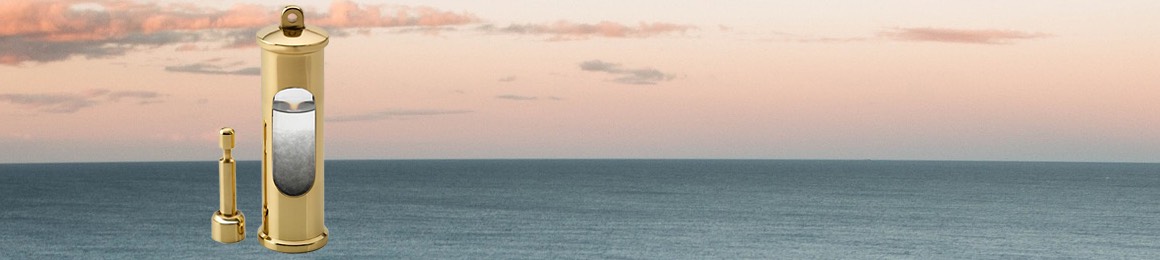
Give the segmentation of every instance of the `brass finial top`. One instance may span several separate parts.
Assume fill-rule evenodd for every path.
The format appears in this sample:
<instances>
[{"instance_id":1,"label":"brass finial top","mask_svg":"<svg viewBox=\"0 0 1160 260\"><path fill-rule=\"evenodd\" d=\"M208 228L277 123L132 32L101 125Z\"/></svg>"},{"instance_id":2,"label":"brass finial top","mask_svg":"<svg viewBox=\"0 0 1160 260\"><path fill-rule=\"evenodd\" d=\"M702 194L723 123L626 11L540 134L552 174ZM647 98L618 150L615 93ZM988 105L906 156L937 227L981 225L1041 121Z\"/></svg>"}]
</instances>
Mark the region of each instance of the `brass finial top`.
<instances>
[{"instance_id":1,"label":"brass finial top","mask_svg":"<svg viewBox=\"0 0 1160 260\"><path fill-rule=\"evenodd\" d=\"M279 28L282 29L284 35L288 37L299 37L305 28L304 18L303 13L300 7L293 5L285 7L282 12L281 21Z\"/></svg>"},{"instance_id":2,"label":"brass finial top","mask_svg":"<svg viewBox=\"0 0 1160 260\"><path fill-rule=\"evenodd\" d=\"M224 150L229 150L235 148L235 131L231 128L225 127L220 129L220 142L219 146Z\"/></svg>"}]
</instances>

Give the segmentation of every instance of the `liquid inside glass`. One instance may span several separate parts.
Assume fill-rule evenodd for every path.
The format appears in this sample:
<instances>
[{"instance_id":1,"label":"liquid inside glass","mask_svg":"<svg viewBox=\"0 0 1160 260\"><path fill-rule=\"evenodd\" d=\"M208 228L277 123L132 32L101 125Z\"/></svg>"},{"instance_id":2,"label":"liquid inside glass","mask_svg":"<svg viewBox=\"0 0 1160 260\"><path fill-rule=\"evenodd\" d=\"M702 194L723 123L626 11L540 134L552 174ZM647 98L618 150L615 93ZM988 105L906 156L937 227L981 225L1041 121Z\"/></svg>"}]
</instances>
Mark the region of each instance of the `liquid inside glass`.
<instances>
[{"instance_id":1,"label":"liquid inside glass","mask_svg":"<svg viewBox=\"0 0 1160 260\"><path fill-rule=\"evenodd\" d=\"M273 174L275 186L283 193L290 196L296 196L304 194L311 189L314 182L316 157L315 142L315 108L313 95L307 90L300 88L289 88L278 92L274 95L272 124Z\"/></svg>"}]
</instances>

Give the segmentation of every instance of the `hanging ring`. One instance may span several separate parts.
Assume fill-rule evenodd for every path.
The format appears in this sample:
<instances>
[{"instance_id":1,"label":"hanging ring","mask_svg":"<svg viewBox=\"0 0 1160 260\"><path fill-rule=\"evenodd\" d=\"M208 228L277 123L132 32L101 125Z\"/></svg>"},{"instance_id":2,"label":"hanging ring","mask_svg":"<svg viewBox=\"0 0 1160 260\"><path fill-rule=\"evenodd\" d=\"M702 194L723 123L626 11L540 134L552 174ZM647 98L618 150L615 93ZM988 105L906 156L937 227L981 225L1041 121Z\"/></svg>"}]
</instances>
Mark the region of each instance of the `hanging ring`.
<instances>
[{"instance_id":1,"label":"hanging ring","mask_svg":"<svg viewBox=\"0 0 1160 260\"><path fill-rule=\"evenodd\" d=\"M282 29L285 36L292 37L296 37L300 36L305 27L303 11L300 7L293 5L285 7L282 13L280 29Z\"/></svg>"}]
</instances>

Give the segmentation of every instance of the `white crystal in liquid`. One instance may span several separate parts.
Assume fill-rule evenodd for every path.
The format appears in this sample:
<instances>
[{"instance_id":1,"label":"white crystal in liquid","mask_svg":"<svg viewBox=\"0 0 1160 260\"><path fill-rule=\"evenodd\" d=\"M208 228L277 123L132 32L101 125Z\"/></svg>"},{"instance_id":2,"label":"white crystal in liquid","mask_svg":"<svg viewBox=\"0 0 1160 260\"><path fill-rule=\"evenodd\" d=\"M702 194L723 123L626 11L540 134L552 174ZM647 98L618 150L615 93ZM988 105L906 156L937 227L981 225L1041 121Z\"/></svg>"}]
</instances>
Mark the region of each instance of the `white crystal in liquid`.
<instances>
[{"instance_id":1,"label":"white crystal in liquid","mask_svg":"<svg viewBox=\"0 0 1160 260\"><path fill-rule=\"evenodd\" d=\"M278 92L274 97L272 122L273 176L275 185L282 193L292 196L301 195L309 191L315 180L315 108L312 95L304 89L298 88L290 88Z\"/></svg>"}]
</instances>

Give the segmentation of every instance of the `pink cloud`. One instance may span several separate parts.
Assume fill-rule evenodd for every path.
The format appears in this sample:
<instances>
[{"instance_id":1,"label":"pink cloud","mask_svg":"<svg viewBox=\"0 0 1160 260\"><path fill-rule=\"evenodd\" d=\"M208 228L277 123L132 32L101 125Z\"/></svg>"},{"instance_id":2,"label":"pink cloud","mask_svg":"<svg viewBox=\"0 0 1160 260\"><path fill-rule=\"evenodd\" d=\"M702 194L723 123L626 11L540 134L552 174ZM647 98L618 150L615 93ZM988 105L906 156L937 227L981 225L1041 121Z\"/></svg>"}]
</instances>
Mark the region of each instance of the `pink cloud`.
<instances>
[{"instance_id":1,"label":"pink cloud","mask_svg":"<svg viewBox=\"0 0 1160 260\"><path fill-rule=\"evenodd\" d=\"M131 99L141 105L161 102L161 98L163 94L151 91L112 91L101 89L84 90L79 93L40 93L36 94L14 93L8 93L0 94L0 103L9 103L22 106L28 109L48 113L73 113L82 109L110 102L119 102L125 99Z\"/></svg>"},{"instance_id":2,"label":"pink cloud","mask_svg":"<svg viewBox=\"0 0 1160 260\"><path fill-rule=\"evenodd\" d=\"M470 24L480 22L479 18L469 13L460 13L445 11L430 7L420 6L415 7L407 6L380 6L376 5L362 6L353 2L340 0L332 2L329 13L314 21L307 20L307 22L326 27L351 28L415 26L434 27Z\"/></svg>"},{"instance_id":3,"label":"pink cloud","mask_svg":"<svg viewBox=\"0 0 1160 260\"><path fill-rule=\"evenodd\" d=\"M121 38L134 33L154 33L159 31L250 28L269 23L269 17L276 15L267 8L251 5L238 5L226 11L208 10L192 8L180 8L185 6L164 6L156 4L109 0L94 3L101 8L93 9L78 9L82 2L74 1L8 1L0 5L0 37L20 37L26 40L48 42L95 41Z\"/></svg>"},{"instance_id":4,"label":"pink cloud","mask_svg":"<svg viewBox=\"0 0 1160 260\"><path fill-rule=\"evenodd\" d=\"M878 36L886 38L903 41L922 41L979 44L1009 44L1017 40L1025 40L1049 37L1049 34L1027 32L1011 30L985 30L951 29L922 27L920 28L896 28L880 32Z\"/></svg>"},{"instance_id":5,"label":"pink cloud","mask_svg":"<svg viewBox=\"0 0 1160 260\"><path fill-rule=\"evenodd\" d=\"M245 32L226 33L226 37L238 38L231 45L247 46L240 41L253 42L253 30L274 24L280 8L256 5L236 5L226 10L209 9L189 4L160 4L121 0L78 1L72 0L41 1L31 0L16 0L0 2L0 64L17 65L27 61L47 62L62 60L76 55L90 57L120 55L139 46L151 47L205 39L199 31L208 30L237 30ZM432 28L477 23L480 19L471 14L450 12L428 7L361 5L345 0L333 1L327 14L318 10L307 14L307 23L334 29L411 26ZM334 36L347 35L342 32L334 32ZM190 50L185 45L181 50Z\"/></svg>"},{"instance_id":6,"label":"pink cloud","mask_svg":"<svg viewBox=\"0 0 1160 260\"><path fill-rule=\"evenodd\" d=\"M614 22L604 21L596 23L575 23L567 21L559 21L554 23L542 24L513 24L506 27L495 27L491 25L481 26L480 30L499 33L542 35L549 36L548 40L579 40L594 37L621 38L644 38L675 33L683 33L697 28L693 26L659 22L651 23L641 22L634 26Z\"/></svg>"}]
</instances>

